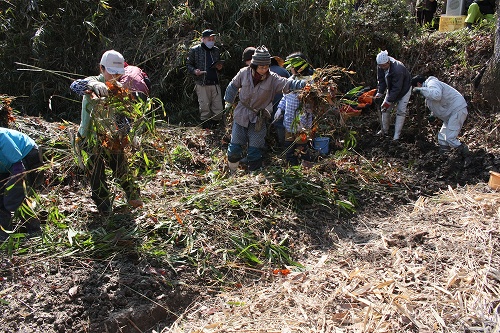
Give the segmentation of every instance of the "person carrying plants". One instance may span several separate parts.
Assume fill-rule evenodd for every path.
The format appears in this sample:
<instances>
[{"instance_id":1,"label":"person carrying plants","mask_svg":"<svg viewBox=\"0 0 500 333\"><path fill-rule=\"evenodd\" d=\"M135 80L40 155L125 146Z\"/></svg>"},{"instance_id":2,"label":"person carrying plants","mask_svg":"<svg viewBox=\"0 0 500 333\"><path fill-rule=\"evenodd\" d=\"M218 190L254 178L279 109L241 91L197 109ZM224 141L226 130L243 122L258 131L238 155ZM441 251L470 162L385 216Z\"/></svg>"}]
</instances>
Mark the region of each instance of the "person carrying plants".
<instances>
[{"instance_id":1,"label":"person carrying plants","mask_svg":"<svg viewBox=\"0 0 500 333\"><path fill-rule=\"evenodd\" d=\"M220 59L220 53L219 48L215 45L216 35L213 30L207 29L202 32L201 43L196 45L190 49L186 63L188 73L194 76L195 86L195 90L198 98L200 117L203 127L209 129L214 129L218 126L222 119L223 104L222 99L222 93L219 81L218 71L222 70L223 65Z\"/></svg>"},{"instance_id":2,"label":"person carrying plants","mask_svg":"<svg viewBox=\"0 0 500 333\"><path fill-rule=\"evenodd\" d=\"M118 179L125 193L129 204L134 208L142 206L143 202L139 199L140 191L129 169L129 165L125 150L131 144L128 135L132 125L134 106L138 103L143 103L149 95L149 81L146 74L138 67L126 64L122 55L113 49L103 53L100 63L100 75L74 81L69 88L83 97L82 101L81 120L74 144L76 150L88 151L88 156L85 165L90 174L92 198L101 214L108 214L112 212L112 198L106 178L106 164L112 171L114 177Z\"/></svg>"},{"instance_id":3,"label":"person carrying plants","mask_svg":"<svg viewBox=\"0 0 500 333\"><path fill-rule=\"evenodd\" d=\"M0 241L4 241L8 238L8 234L4 231L12 231L12 219L13 213L25 202L26 196L34 193L34 186L43 178L39 170L43 163L41 151L33 139L27 135L16 130L4 128L0 128L0 233ZM25 212L20 216L26 230L30 234L35 234L41 232L40 221L33 214Z\"/></svg>"},{"instance_id":4,"label":"person carrying plants","mask_svg":"<svg viewBox=\"0 0 500 333\"><path fill-rule=\"evenodd\" d=\"M229 110L235 101L237 95L239 95L239 101L234 110L231 139L227 153L230 172L235 172L238 168L239 162L243 157L243 146L248 145L247 151L248 171L254 171L262 168L262 153L265 146L265 140L267 132L266 120L271 118L273 99L276 93L281 92L286 93L293 90L302 89L305 85L305 81L284 78L270 71L271 55L265 46L256 47L250 66L241 68L229 84L226 90L224 98L226 102L225 109Z\"/></svg>"},{"instance_id":5,"label":"person carrying plants","mask_svg":"<svg viewBox=\"0 0 500 333\"><path fill-rule=\"evenodd\" d=\"M389 56L387 50L381 52L376 56L377 68L377 93L374 99L378 99L385 95L385 97L381 105L381 130L376 134L384 136L388 135L391 112L394 108L396 112L395 127L393 140L399 140L406 116L407 105L411 95L411 78L410 73L403 63Z\"/></svg>"},{"instance_id":6,"label":"person carrying plants","mask_svg":"<svg viewBox=\"0 0 500 333\"><path fill-rule=\"evenodd\" d=\"M467 28L472 28L472 25L481 22L483 19L489 22L494 21L494 17L496 6L496 0L474 0L474 2L468 7L465 22Z\"/></svg>"},{"instance_id":7,"label":"person carrying plants","mask_svg":"<svg viewBox=\"0 0 500 333\"><path fill-rule=\"evenodd\" d=\"M275 121L282 117L285 130L285 143L286 159L289 164L294 166L299 164L301 160L312 161L312 157L309 153L308 144L309 143L307 135L301 135L311 129L313 124L313 106L308 103L301 104L298 92L291 92L284 95L280 101L276 112L274 116ZM286 57L285 64L292 74L292 79L298 79L309 80L315 71L301 52L295 52Z\"/></svg>"},{"instance_id":8,"label":"person carrying plants","mask_svg":"<svg viewBox=\"0 0 500 333\"><path fill-rule=\"evenodd\" d=\"M467 107L467 103L462 95L456 89L445 83L440 81L434 76L425 77L421 75L417 75L412 78L411 83L414 93L421 93L425 98L425 103L431 112L429 119L431 122L435 116L444 122L437 136L439 147L442 154L446 153L453 149L463 156L467 156L469 152L468 147L457 138L468 115Z\"/></svg>"}]
</instances>

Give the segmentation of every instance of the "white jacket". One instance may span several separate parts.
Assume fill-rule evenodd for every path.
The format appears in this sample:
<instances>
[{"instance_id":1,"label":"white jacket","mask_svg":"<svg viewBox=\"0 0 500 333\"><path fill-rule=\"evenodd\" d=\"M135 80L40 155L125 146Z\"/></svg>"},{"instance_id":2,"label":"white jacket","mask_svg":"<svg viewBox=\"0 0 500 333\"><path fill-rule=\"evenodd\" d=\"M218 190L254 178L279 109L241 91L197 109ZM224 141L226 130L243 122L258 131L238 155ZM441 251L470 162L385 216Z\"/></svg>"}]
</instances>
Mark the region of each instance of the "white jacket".
<instances>
[{"instance_id":1,"label":"white jacket","mask_svg":"<svg viewBox=\"0 0 500 333\"><path fill-rule=\"evenodd\" d=\"M426 99L426 104L434 116L444 121L447 121L453 113L467 108L467 104L463 96L454 88L447 84L440 81L435 76L430 76L424 83L421 92Z\"/></svg>"}]
</instances>

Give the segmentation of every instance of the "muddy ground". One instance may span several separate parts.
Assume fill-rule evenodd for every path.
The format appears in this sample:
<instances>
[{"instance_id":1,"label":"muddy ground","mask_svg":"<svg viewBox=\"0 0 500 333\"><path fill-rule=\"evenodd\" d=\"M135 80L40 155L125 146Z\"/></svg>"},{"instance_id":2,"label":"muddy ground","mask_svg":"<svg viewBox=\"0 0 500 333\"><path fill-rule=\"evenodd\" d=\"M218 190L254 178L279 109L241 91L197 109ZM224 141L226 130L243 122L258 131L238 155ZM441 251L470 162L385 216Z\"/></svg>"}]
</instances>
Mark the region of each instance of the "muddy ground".
<instances>
[{"instance_id":1,"label":"muddy ground","mask_svg":"<svg viewBox=\"0 0 500 333\"><path fill-rule=\"evenodd\" d=\"M84 257L73 257L70 253L61 255L56 246L53 253L11 256L3 250L0 265L0 312L0 332L152 332L168 328L188 307L218 292L219 288L206 285L197 278L190 266L156 267L154 261L146 260L134 251L123 250L133 246L133 241L118 236L110 241L116 242L116 252L106 258ZM374 168L391 170L386 179L390 180L385 191L373 192L358 198L359 204L358 212L349 219L339 221L337 216L321 216L300 224L289 224L291 234L295 235L294 243L297 248L308 248L313 238L316 246L328 248L332 239L322 236L326 222L336 221L334 229L338 237L349 237L355 230L359 221L369 220L375 225L402 205L413 202L422 196L431 196L445 188L488 182L489 170L500 171L500 151L498 145L498 131L492 126L494 115L486 117L480 112L472 110L461 137L469 146L471 152L466 158L454 152L440 156L435 137L441 122L429 123L424 119L421 126L417 126L415 108L409 116L401 140L397 142L376 136L378 128L377 116L373 110L348 121L350 126L358 132L355 158L373 161ZM72 204L88 205L90 218L97 230L102 220L97 216L90 200L87 186L77 177L68 184L67 195L61 196L61 210L70 209ZM137 214L126 209L117 209L111 223L136 223ZM210 144L221 145L221 135L193 128L187 130L200 132ZM328 173L329 162L339 145L332 139L330 156L326 157L316 166ZM311 261L312 252L297 251L297 261ZM309 228L316 228L316 232L309 232L310 237L301 238L305 224ZM42 127L55 128L38 119ZM153 187L143 192L152 196ZM183 177L180 169L178 177Z\"/></svg>"}]
</instances>

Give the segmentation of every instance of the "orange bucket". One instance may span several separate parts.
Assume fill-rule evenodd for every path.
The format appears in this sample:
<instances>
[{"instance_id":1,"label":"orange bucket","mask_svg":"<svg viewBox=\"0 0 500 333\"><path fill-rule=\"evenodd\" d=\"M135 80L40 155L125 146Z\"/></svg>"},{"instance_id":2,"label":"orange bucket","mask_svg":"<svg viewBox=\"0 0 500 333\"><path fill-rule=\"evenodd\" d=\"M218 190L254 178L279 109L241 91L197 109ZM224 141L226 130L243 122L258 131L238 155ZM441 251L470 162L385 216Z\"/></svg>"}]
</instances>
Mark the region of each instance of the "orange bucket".
<instances>
[{"instance_id":1,"label":"orange bucket","mask_svg":"<svg viewBox=\"0 0 500 333\"><path fill-rule=\"evenodd\" d=\"M491 189L498 190L500 189L500 173L492 171L489 171L490 175L490 178L488 184Z\"/></svg>"}]
</instances>

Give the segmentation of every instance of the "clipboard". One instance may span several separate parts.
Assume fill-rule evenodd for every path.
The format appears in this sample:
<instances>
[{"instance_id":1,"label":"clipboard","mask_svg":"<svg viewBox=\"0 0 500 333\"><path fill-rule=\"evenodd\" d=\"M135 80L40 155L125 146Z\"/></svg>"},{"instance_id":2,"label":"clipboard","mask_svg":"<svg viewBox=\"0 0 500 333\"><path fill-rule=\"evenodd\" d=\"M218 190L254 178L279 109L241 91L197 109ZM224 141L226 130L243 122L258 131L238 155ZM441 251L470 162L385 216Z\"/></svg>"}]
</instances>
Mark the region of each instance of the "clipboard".
<instances>
[{"instance_id":1,"label":"clipboard","mask_svg":"<svg viewBox=\"0 0 500 333\"><path fill-rule=\"evenodd\" d=\"M224 64L225 60L220 60L213 62L210 66L210 68L217 68L215 67L219 64Z\"/></svg>"}]
</instances>

